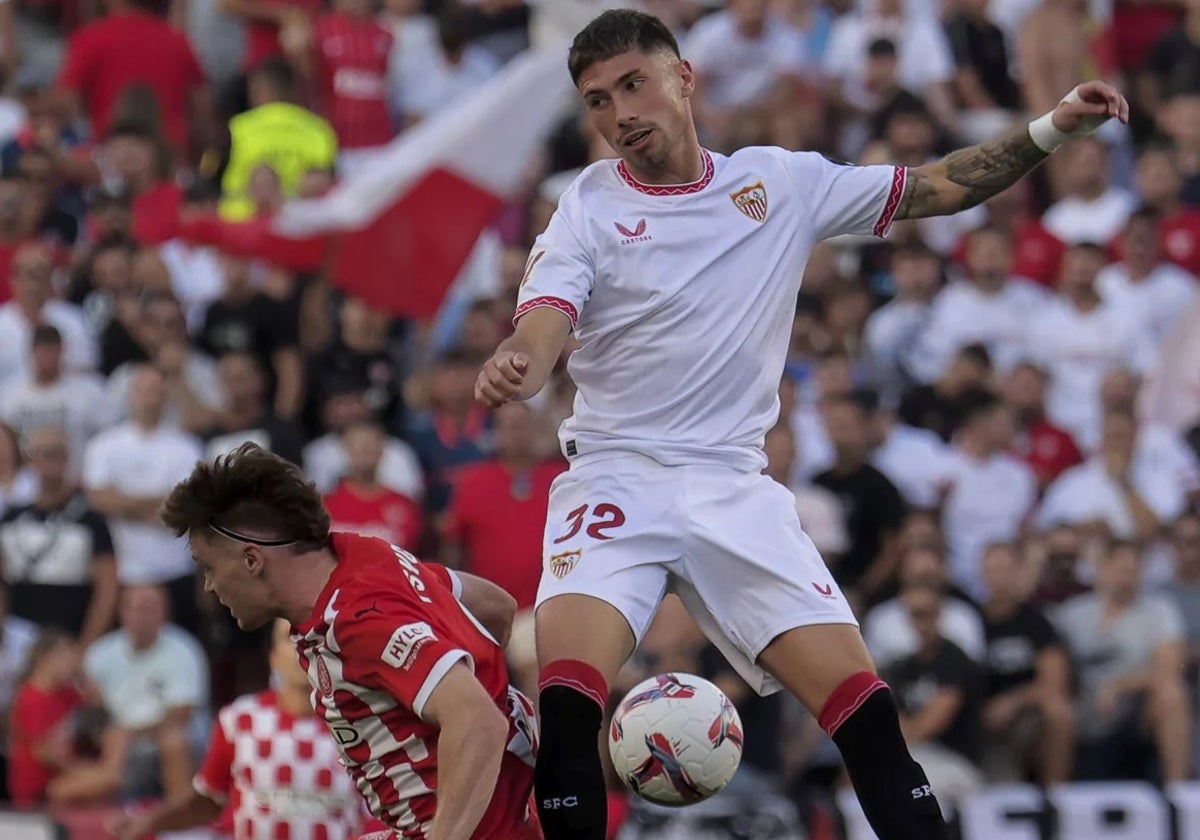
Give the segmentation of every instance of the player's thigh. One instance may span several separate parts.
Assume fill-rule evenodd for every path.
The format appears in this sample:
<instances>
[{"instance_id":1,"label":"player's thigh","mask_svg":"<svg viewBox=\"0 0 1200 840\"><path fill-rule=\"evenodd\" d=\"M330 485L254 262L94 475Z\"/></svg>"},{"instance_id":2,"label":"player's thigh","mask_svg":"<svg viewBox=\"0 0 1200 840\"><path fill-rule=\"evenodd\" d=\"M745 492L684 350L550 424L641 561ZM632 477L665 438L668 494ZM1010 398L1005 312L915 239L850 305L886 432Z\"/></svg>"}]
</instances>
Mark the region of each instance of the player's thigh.
<instances>
[{"instance_id":1,"label":"player's thigh","mask_svg":"<svg viewBox=\"0 0 1200 840\"><path fill-rule=\"evenodd\" d=\"M684 563L686 583L684 595L702 628L755 689L765 693L782 686L816 710L843 679L861 670L874 670L851 608L814 545L801 528L790 491L763 475L716 476L705 482L694 482L690 489L690 531ZM686 589L694 590L695 597L689 602Z\"/></svg>"},{"instance_id":2,"label":"player's thigh","mask_svg":"<svg viewBox=\"0 0 1200 840\"><path fill-rule=\"evenodd\" d=\"M669 570L678 560L681 535L678 511L669 480L662 469L642 464L640 460L621 459L604 462L605 470L587 469L562 475L552 487L543 549L544 563L537 601L535 631L540 665L571 658L591 664L611 682L649 627L665 592Z\"/></svg>"}]
</instances>

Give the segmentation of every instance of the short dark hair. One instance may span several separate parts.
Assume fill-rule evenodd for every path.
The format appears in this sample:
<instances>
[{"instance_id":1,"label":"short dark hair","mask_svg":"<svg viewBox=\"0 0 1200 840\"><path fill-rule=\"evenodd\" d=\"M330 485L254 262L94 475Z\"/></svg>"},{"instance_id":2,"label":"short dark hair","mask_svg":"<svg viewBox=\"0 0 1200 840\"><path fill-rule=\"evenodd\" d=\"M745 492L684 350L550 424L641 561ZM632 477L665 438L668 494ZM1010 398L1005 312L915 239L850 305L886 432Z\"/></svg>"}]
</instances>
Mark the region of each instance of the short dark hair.
<instances>
[{"instance_id":1,"label":"short dark hair","mask_svg":"<svg viewBox=\"0 0 1200 840\"><path fill-rule=\"evenodd\" d=\"M199 461L189 477L175 486L162 507L162 522L178 536L217 526L224 530L272 539L294 540L293 550L299 553L323 548L328 544L331 519L314 484L296 465L248 441L236 449L211 461Z\"/></svg>"},{"instance_id":2,"label":"short dark hair","mask_svg":"<svg viewBox=\"0 0 1200 840\"><path fill-rule=\"evenodd\" d=\"M992 361L990 352L984 344L980 343L972 343L962 347L958 352L958 356L981 366L989 370L992 368Z\"/></svg>"},{"instance_id":3,"label":"short dark hair","mask_svg":"<svg viewBox=\"0 0 1200 840\"><path fill-rule=\"evenodd\" d=\"M50 345L62 346L62 338L59 330L51 324L40 324L33 329L31 341L31 346Z\"/></svg>"},{"instance_id":4,"label":"short dark hair","mask_svg":"<svg viewBox=\"0 0 1200 840\"><path fill-rule=\"evenodd\" d=\"M291 64L284 58L276 56L263 59L251 72L251 77L263 80L281 97L285 99L291 98L296 93L298 81L297 73Z\"/></svg>"},{"instance_id":5,"label":"short dark hair","mask_svg":"<svg viewBox=\"0 0 1200 840\"><path fill-rule=\"evenodd\" d=\"M1127 227L1130 223L1137 222L1143 222L1155 226L1159 224L1162 218L1160 213L1154 207L1147 205L1142 205L1133 211L1129 216L1127 220Z\"/></svg>"},{"instance_id":6,"label":"short dark hair","mask_svg":"<svg viewBox=\"0 0 1200 840\"><path fill-rule=\"evenodd\" d=\"M966 425L990 413L1003 405L1003 401L992 391L980 388L972 388L963 394L959 401L961 413L961 424Z\"/></svg>"},{"instance_id":7,"label":"short dark hair","mask_svg":"<svg viewBox=\"0 0 1200 840\"><path fill-rule=\"evenodd\" d=\"M635 49L644 53L667 50L677 58L681 57L677 40L668 27L658 17L631 9L612 9L604 12L594 19L575 36L568 55L568 67L573 83L577 83L581 74L593 64Z\"/></svg>"}]
</instances>

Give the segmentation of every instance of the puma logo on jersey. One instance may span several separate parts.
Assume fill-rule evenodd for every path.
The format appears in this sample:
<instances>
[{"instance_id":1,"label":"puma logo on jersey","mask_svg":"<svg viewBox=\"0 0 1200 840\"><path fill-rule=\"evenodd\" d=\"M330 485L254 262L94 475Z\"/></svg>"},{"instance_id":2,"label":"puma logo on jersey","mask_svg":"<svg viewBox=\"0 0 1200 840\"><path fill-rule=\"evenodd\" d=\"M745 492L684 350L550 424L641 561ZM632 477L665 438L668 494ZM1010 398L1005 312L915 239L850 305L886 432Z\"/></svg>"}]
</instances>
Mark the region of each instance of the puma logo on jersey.
<instances>
[{"instance_id":1,"label":"puma logo on jersey","mask_svg":"<svg viewBox=\"0 0 1200 840\"><path fill-rule=\"evenodd\" d=\"M620 244L625 245L643 241L650 241L652 237L646 234L647 226L647 222L644 218L639 220L635 227L631 230L619 222L613 222L616 228L625 238L621 240Z\"/></svg>"}]
</instances>

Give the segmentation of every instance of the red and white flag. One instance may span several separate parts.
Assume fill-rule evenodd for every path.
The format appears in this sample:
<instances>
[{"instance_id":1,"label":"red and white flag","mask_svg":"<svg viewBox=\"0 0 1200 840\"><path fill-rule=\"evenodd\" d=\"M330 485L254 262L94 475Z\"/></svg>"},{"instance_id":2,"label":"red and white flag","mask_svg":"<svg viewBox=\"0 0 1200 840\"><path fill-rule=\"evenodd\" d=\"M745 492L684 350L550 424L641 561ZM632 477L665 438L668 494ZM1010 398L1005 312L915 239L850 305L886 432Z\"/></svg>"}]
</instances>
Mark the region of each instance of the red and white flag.
<instances>
[{"instance_id":1,"label":"red and white flag","mask_svg":"<svg viewBox=\"0 0 1200 840\"><path fill-rule=\"evenodd\" d=\"M572 88L562 48L526 52L515 59L479 90L408 131L319 199L290 201L277 216L233 226L214 219L185 223L184 237L198 244L210 244L237 255L263 258L292 269L316 268L331 259L333 284L379 308L404 317L429 318L436 313L445 294L469 256L481 232L494 220L502 202L513 196L531 159L563 116L563 107Z\"/></svg>"}]
</instances>

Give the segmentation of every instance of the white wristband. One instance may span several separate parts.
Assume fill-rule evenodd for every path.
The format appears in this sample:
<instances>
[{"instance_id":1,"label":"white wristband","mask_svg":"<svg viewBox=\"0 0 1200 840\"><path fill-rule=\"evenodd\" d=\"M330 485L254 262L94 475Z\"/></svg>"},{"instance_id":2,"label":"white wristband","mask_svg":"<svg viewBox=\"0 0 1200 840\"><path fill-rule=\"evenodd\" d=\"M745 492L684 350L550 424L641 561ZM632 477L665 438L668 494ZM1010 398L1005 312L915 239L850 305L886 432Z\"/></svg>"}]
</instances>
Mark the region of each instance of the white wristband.
<instances>
[{"instance_id":1,"label":"white wristband","mask_svg":"<svg viewBox=\"0 0 1200 840\"><path fill-rule=\"evenodd\" d=\"M1040 149L1048 154L1052 153L1060 146L1072 139L1092 133L1096 127L1082 126L1073 132L1064 132L1055 126L1053 120L1053 110L1035 119L1028 124L1029 134L1034 144ZM1064 97L1061 102L1073 103L1082 102L1077 86Z\"/></svg>"}]
</instances>

